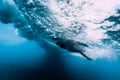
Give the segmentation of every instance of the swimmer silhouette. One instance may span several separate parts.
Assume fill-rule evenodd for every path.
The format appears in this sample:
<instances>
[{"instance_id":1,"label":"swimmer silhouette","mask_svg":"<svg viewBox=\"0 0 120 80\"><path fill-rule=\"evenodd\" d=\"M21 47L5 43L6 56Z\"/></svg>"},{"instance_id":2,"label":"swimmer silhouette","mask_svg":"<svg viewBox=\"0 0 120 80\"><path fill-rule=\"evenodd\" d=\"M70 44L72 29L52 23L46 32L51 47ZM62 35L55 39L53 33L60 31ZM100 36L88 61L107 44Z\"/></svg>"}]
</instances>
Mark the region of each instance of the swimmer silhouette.
<instances>
[{"instance_id":1,"label":"swimmer silhouette","mask_svg":"<svg viewBox=\"0 0 120 80\"><path fill-rule=\"evenodd\" d=\"M62 48L65 49L66 49L71 52L78 52L79 53L87 59L90 60L94 60L88 57L88 56L83 53L84 52L81 48L81 50L77 48L80 46L84 47L88 47L89 46L83 43L78 42L71 40L60 39L56 42L56 46L57 45Z\"/></svg>"}]
</instances>

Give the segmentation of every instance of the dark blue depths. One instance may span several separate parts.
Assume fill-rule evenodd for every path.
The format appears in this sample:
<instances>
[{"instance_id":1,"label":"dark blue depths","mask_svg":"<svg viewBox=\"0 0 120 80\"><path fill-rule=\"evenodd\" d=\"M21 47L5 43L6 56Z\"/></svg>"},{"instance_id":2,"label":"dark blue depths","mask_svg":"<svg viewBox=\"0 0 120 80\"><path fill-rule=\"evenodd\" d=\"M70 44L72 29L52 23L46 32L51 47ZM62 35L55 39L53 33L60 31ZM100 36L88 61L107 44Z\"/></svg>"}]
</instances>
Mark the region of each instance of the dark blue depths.
<instances>
[{"instance_id":1,"label":"dark blue depths","mask_svg":"<svg viewBox=\"0 0 120 80\"><path fill-rule=\"evenodd\" d=\"M71 54L67 52L52 45L48 43L45 44L46 50L43 49L41 45L41 48L36 42L27 40L23 38L19 37L17 37L10 31L14 30L13 28L5 29L12 26L10 25L6 25L1 23L1 27L2 26L0 30L0 34L4 35L0 40L0 80L92 80L90 79L99 80L105 80L103 79L112 80L119 80L120 78L119 73L120 75L120 68L119 70L120 65L120 61L119 57L115 60L109 60L102 58L103 59L98 59L94 61L89 61L83 58L70 55ZM20 40L17 42L13 41L17 39ZM9 33L9 37L8 35Z\"/></svg>"}]
</instances>

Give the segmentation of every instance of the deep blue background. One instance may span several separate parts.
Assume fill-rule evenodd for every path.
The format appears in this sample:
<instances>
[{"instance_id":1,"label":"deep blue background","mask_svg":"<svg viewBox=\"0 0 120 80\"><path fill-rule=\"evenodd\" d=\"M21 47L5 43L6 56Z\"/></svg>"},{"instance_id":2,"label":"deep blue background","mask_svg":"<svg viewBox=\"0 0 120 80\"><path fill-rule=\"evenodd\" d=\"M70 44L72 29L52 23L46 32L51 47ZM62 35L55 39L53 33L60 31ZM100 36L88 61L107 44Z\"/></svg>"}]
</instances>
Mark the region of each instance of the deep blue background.
<instances>
[{"instance_id":1,"label":"deep blue background","mask_svg":"<svg viewBox=\"0 0 120 80\"><path fill-rule=\"evenodd\" d=\"M0 80L120 80L120 61L119 57L115 60L109 60L102 58L103 59L98 59L94 61L89 61L83 58L70 55L70 53L63 51L57 47L55 47L49 44L44 44L46 45L46 49L43 49L41 45L40 47L36 42L27 40L15 34L15 29L12 24L4 24L0 23Z\"/></svg>"}]
</instances>

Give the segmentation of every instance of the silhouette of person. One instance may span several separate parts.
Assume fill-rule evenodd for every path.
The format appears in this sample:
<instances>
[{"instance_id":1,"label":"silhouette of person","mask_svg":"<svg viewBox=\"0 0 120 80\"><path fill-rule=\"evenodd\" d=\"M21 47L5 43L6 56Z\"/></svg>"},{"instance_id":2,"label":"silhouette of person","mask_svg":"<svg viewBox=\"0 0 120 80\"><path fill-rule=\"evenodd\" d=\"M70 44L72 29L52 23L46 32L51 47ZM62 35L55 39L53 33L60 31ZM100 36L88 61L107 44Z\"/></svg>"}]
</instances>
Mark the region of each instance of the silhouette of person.
<instances>
[{"instance_id":1,"label":"silhouette of person","mask_svg":"<svg viewBox=\"0 0 120 80\"><path fill-rule=\"evenodd\" d=\"M87 56L83 53L85 51L81 49L81 50L76 47L82 46L84 47L88 47L89 46L83 43L77 42L76 42L72 40L58 39L60 40L56 42L56 46L57 45L62 48L64 49L68 49L66 50L73 52L78 52L83 56L89 60L93 60Z\"/></svg>"}]
</instances>

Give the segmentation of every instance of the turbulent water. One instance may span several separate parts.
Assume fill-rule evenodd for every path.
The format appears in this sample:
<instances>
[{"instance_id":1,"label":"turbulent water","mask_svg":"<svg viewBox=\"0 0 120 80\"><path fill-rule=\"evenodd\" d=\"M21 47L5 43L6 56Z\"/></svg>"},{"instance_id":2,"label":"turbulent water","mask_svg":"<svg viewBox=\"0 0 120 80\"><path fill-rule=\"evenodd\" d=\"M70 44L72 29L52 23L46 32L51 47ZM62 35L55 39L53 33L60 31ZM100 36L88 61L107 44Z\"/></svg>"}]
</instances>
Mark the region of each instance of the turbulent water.
<instances>
[{"instance_id":1,"label":"turbulent water","mask_svg":"<svg viewBox=\"0 0 120 80\"><path fill-rule=\"evenodd\" d=\"M4 17L2 17L1 16L4 16L4 12L0 14L0 21L4 23L8 23L13 22L17 30L20 35L27 38L27 39L39 41L41 38L44 39L48 40L54 43L55 42L51 39L60 37L58 38L68 39L86 44L90 47L84 48L86 54L92 58L101 58L99 57L114 58L120 51L120 7L120 1L118 0L69 0L15 0L6 2L1 0L4 3L10 6L10 8L11 9L5 8L9 12L10 9L12 14L9 14L9 20Z\"/></svg>"}]
</instances>

